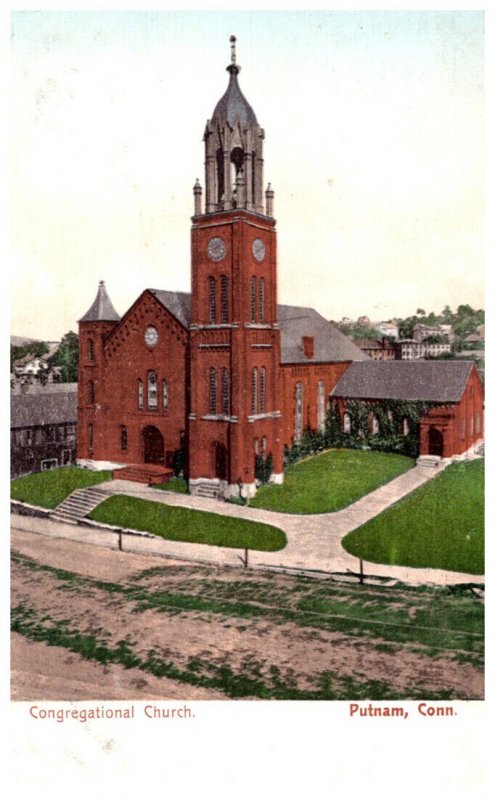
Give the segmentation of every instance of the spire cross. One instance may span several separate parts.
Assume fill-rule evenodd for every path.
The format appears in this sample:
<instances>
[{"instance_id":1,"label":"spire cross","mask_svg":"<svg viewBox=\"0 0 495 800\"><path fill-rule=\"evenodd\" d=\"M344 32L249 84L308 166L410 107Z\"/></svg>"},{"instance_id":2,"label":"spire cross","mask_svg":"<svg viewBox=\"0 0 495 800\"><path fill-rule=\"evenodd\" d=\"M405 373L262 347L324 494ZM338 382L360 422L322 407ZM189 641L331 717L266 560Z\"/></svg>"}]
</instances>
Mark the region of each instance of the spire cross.
<instances>
[{"instance_id":1,"label":"spire cross","mask_svg":"<svg viewBox=\"0 0 495 800\"><path fill-rule=\"evenodd\" d=\"M236 63L236 36L232 35L230 36L231 48L231 63L234 64Z\"/></svg>"}]
</instances>

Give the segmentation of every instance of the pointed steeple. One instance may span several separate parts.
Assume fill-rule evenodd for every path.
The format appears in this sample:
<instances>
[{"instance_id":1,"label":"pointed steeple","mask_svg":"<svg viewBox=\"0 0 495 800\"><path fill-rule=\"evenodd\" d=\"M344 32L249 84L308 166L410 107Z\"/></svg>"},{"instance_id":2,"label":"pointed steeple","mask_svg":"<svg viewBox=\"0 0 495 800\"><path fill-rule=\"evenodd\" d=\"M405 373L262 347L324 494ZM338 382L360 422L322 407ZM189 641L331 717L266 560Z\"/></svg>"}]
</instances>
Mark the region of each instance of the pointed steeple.
<instances>
[{"instance_id":1,"label":"pointed steeple","mask_svg":"<svg viewBox=\"0 0 495 800\"><path fill-rule=\"evenodd\" d=\"M241 208L263 214L263 148L264 130L259 126L255 113L239 88L238 77L240 67L236 62L235 36L231 36L231 62L226 68L230 75L229 83L226 91L216 105L211 120L207 121L204 137L205 145L205 209L206 213Z\"/></svg>"},{"instance_id":2,"label":"pointed steeple","mask_svg":"<svg viewBox=\"0 0 495 800\"><path fill-rule=\"evenodd\" d=\"M97 294L95 299L91 306L83 317L78 322L92 322L101 321L116 322L120 321L120 317L113 306L106 290L104 281L100 281Z\"/></svg>"},{"instance_id":3,"label":"pointed steeple","mask_svg":"<svg viewBox=\"0 0 495 800\"><path fill-rule=\"evenodd\" d=\"M233 131L238 122L241 127L241 129L251 125L256 127L258 124L254 111L242 93L239 86L237 77L241 68L236 62L235 44L236 40L235 36L230 37L232 51L231 62L226 68L230 75L230 79L226 92L218 102L213 113L211 122L221 126L227 123Z\"/></svg>"}]
</instances>

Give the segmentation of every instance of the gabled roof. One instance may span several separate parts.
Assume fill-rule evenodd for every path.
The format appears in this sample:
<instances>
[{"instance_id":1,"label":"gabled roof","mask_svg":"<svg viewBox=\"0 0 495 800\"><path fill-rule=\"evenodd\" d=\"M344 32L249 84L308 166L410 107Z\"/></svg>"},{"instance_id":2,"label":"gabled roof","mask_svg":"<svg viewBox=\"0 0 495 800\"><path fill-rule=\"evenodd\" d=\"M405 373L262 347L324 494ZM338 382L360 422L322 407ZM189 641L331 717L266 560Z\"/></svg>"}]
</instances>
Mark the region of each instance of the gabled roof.
<instances>
[{"instance_id":1,"label":"gabled roof","mask_svg":"<svg viewBox=\"0 0 495 800\"><path fill-rule=\"evenodd\" d=\"M367 361L369 357L353 343L351 339L344 335L313 308L282 305L277 305L277 315L281 333L281 361L286 364L293 363L336 362L347 361ZM314 356L311 360L306 357L302 348L302 340L303 336L312 336L314 340Z\"/></svg>"},{"instance_id":2,"label":"gabled roof","mask_svg":"<svg viewBox=\"0 0 495 800\"><path fill-rule=\"evenodd\" d=\"M66 423L75 423L77 419L77 384L70 384L72 390L65 392L53 392L34 394L17 394L11 396L11 428L15 428Z\"/></svg>"},{"instance_id":3,"label":"gabled roof","mask_svg":"<svg viewBox=\"0 0 495 800\"><path fill-rule=\"evenodd\" d=\"M189 328L191 313L191 293L169 291L152 289L147 290L155 296L158 301L185 327Z\"/></svg>"},{"instance_id":4,"label":"gabled roof","mask_svg":"<svg viewBox=\"0 0 495 800\"><path fill-rule=\"evenodd\" d=\"M293 363L310 363L367 360L368 356L355 346L353 342L312 308L278 305L277 310L278 321L281 332L281 362L286 364ZM149 289L159 302L185 327L189 327L191 310L191 297L189 293ZM310 360L305 356L302 346L302 339L306 335L314 338L314 357Z\"/></svg>"},{"instance_id":5,"label":"gabled roof","mask_svg":"<svg viewBox=\"0 0 495 800\"><path fill-rule=\"evenodd\" d=\"M331 394L336 397L345 397L355 399L382 399L415 400L442 403L459 402L464 392L470 372L474 366L473 362L467 361L370 361L352 364L340 379Z\"/></svg>"},{"instance_id":6,"label":"gabled roof","mask_svg":"<svg viewBox=\"0 0 495 800\"><path fill-rule=\"evenodd\" d=\"M120 321L120 317L113 306L111 302L105 287L104 281L100 281L97 294L93 303L84 316L78 322L110 321Z\"/></svg>"}]
</instances>

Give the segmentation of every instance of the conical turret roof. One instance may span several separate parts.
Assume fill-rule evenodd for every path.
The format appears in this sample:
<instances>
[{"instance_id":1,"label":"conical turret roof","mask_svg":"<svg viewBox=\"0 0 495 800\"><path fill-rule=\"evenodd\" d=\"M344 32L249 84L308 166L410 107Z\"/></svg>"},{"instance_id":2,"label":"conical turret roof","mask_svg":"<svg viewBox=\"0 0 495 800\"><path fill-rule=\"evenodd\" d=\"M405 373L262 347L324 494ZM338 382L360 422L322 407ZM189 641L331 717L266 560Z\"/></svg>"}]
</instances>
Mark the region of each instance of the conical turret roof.
<instances>
[{"instance_id":1,"label":"conical turret roof","mask_svg":"<svg viewBox=\"0 0 495 800\"><path fill-rule=\"evenodd\" d=\"M100 281L97 294L93 303L84 316L78 321L80 322L109 321L116 322L120 321L120 317L113 306L106 290L104 281Z\"/></svg>"}]
</instances>

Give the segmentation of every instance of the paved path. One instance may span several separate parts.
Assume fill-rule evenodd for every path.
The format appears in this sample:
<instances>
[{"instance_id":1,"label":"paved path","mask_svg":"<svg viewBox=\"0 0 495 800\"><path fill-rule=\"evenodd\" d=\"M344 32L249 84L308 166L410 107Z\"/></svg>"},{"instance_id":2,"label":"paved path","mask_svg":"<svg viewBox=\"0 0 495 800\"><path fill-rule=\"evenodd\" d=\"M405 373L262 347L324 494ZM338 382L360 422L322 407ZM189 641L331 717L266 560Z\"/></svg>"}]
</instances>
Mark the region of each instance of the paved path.
<instances>
[{"instance_id":1,"label":"paved path","mask_svg":"<svg viewBox=\"0 0 495 800\"><path fill-rule=\"evenodd\" d=\"M259 566L343 573L359 571L359 560L345 552L341 545L342 538L349 532L375 516L438 474L445 465L435 468L417 466L362 498L347 508L337 512L311 515L293 515L240 506L206 498L161 491L138 483L116 480L98 484L99 488L109 494L126 494L167 504L201 510L268 523L280 528L287 534L288 544L284 550L274 553L249 551L249 566ZM245 554L242 550L168 541L153 537L134 537L124 543L126 549L218 564L239 566ZM417 584L426 582L440 584L483 581L484 577L440 570L408 568L365 563L364 568L365 573ZM89 528L66 524L63 530L53 521L15 516L15 528L25 530L36 530L47 535L64 535L74 539L116 546L116 534L110 530Z\"/></svg>"}]
</instances>

